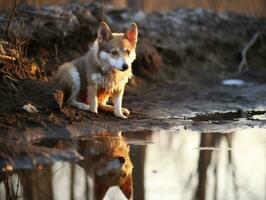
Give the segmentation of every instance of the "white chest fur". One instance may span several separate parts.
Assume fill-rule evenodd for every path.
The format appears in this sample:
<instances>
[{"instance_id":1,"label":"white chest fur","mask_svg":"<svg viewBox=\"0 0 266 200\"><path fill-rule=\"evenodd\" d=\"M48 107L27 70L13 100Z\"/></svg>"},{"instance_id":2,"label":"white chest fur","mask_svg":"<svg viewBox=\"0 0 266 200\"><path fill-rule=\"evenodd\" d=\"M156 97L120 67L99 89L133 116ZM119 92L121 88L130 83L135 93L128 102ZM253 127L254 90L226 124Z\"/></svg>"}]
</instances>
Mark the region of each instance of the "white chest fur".
<instances>
[{"instance_id":1,"label":"white chest fur","mask_svg":"<svg viewBox=\"0 0 266 200\"><path fill-rule=\"evenodd\" d=\"M115 74L110 74L104 75L100 73L94 73L91 75L91 79L94 84L111 92L121 90L119 89L123 88L128 81L131 76L131 74L129 77L127 73L126 76L122 76L114 73Z\"/></svg>"}]
</instances>

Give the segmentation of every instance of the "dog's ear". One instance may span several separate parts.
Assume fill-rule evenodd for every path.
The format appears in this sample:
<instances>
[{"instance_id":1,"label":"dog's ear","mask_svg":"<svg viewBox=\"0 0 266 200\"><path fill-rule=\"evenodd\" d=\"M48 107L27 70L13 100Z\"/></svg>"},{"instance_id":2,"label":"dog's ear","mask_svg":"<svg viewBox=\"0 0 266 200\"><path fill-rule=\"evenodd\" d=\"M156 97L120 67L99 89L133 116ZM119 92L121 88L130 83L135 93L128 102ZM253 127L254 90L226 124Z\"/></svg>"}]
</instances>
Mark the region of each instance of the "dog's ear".
<instances>
[{"instance_id":1,"label":"dog's ear","mask_svg":"<svg viewBox=\"0 0 266 200\"><path fill-rule=\"evenodd\" d=\"M131 42L137 42L138 34L138 29L136 23L132 23L128 29L125 34L125 37Z\"/></svg>"},{"instance_id":2,"label":"dog's ear","mask_svg":"<svg viewBox=\"0 0 266 200\"><path fill-rule=\"evenodd\" d=\"M132 195L133 191L133 184L132 175L128 175L123 183L124 184L122 184L119 186L124 195L128 198L126 199L130 199Z\"/></svg>"},{"instance_id":3,"label":"dog's ear","mask_svg":"<svg viewBox=\"0 0 266 200\"><path fill-rule=\"evenodd\" d=\"M105 22L101 22L101 23L97 32L97 38L99 42L103 42L107 41L112 38L112 33L109 27Z\"/></svg>"}]
</instances>

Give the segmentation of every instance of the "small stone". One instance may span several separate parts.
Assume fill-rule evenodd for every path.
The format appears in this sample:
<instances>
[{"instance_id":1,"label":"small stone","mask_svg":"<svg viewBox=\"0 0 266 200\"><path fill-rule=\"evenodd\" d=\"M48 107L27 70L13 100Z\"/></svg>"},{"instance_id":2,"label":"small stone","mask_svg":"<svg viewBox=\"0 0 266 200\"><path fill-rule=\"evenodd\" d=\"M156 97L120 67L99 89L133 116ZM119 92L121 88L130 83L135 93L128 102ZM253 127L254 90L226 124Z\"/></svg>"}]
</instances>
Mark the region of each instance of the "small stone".
<instances>
[{"instance_id":1,"label":"small stone","mask_svg":"<svg viewBox=\"0 0 266 200\"><path fill-rule=\"evenodd\" d=\"M8 164L3 168L1 169L5 172L9 172L13 171L13 166L9 164Z\"/></svg>"},{"instance_id":2,"label":"small stone","mask_svg":"<svg viewBox=\"0 0 266 200\"><path fill-rule=\"evenodd\" d=\"M27 112L33 114L34 113L38 113L39 112L36 107L29 103L29 104L23 106L23 109Z\"/></svg>"}]
</instances>

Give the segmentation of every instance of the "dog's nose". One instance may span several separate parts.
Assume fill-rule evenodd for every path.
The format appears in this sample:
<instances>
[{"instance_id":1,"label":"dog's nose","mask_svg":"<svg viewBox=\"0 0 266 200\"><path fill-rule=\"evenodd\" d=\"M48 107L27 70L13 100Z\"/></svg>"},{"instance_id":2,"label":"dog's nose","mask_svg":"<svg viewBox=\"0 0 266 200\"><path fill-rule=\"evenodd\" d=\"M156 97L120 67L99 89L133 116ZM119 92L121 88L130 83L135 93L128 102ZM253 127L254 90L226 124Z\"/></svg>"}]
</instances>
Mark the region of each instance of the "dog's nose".
<instances>
[{"instance_id":1,"label":"dog's nose","mask_svg":"<svg viewBox=\"0 0 266 200\"><path fill-rule=\"evenodd\" d=\"M128 69L130 67L126 64L123 64L122 67L123 72L124 71Z\"/></svg>"}]
</instances>

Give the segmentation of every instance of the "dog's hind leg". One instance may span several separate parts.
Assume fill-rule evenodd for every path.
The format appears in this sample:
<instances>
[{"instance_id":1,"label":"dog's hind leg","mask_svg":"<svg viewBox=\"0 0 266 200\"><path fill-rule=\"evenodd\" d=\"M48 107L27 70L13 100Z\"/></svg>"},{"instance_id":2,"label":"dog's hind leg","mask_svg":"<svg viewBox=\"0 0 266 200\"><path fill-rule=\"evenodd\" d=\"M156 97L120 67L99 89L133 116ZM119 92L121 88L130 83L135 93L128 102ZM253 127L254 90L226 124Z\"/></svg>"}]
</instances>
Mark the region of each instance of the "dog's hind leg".
<instances>
[{"instance_id":1,"label":"dog's hind leg","mask_svg":"<svg viewBox=\"0 0 266 200\"><path fill-rule=\"evenodd\" d=\"M71 92L70 96L67 101L67 103L71 106L75 107L82 110L90 110L90 106L84 103L78 102L77 99L78 94L80 90L80 77L78 72L76 68L72 67L74 68L70 69L71 82Z\"/></svg>"},{"instance_id":2,"label":"dog's hind leg","mask_svg":"<svg viewBox=\"0 0 266 200\"><path fill-rule=\"evenodd\" d=\"M67 101L67 102L70 106L75 107L82 110L90 110L90 106L84 103L79 102L76 100L77 96L77 93L79 92L73 91L71 95Z\"/></svg>"},{"instance_id":3,"label":"dog's hind leg","mask_svg":"<svg viewBox=\"0 0 266 200\"><path fill-rule=\"evenodd\" d=\"M84 103L79 102L75 99L70 100L72 101L68 101L68 104L73 107L75 107L81 110L89 111L90 110L90 106Z\"/></svg>"}]
</instances>

